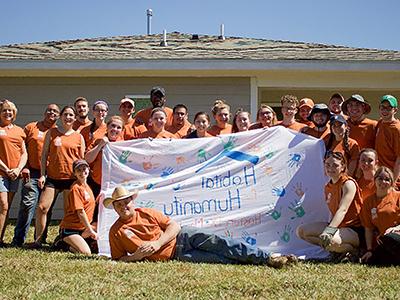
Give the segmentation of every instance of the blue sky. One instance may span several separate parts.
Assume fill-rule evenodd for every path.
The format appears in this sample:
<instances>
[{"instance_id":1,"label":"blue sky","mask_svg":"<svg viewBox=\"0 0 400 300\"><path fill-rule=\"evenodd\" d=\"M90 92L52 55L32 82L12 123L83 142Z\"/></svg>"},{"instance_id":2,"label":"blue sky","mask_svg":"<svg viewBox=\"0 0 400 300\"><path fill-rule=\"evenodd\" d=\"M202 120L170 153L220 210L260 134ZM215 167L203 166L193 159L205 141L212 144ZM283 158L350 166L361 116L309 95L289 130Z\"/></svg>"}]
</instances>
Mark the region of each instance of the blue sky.
<instances>
[{"instance_id":1,"label":"blue sky","mask_svg":"<svg viewBox=\"0 0 400 300\"><path fill-rule=\"evenodd\" d=\"M179 32L218 35L220 23L225 23L225 35L269 39L311 42L369 48L400 50L400 16L400 0L338 0L332 1L322 0L238 1L219 1L215 0L183 1L88 0L0 0L0 45L20 43L125 35L146 34L146 8L153 8L152 33L161 33L163 29Z\"/></svg>"}]
</instances>

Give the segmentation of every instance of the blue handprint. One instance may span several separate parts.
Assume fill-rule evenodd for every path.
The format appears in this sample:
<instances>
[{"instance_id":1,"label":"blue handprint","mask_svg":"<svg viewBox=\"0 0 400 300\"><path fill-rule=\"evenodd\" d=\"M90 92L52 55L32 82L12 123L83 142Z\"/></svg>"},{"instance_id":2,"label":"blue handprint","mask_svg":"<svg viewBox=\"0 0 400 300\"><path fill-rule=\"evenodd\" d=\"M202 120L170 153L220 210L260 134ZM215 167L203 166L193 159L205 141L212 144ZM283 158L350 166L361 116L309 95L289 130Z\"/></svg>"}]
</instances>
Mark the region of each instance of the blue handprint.
<instances>
[{"instance_id":1,"label":"blue handprint","mask_svg":"<svg viewBox=\"0 0 400 300\"><path fill-rule=\"evenodd\" d=\"M291 237L291 233L293 232L292 227L289 225L285 225L283 234L282 235L278 232L276 233L280 236L280 240L281 240L286 243L288 243L289 242Z\"/></svg>"},{"instance_id":2,"label":"blue handprint","mask_svg":"<svg viewBox=\"0 0 400 300\"><path fill-rule=\"evenodd\" d=\"M256 238L255 238L251 236L250 235L247 231L243 231L245 232L242 232L242 239L247 243L251 245L255 245L257 242Z\"/></svg>"},{"instance_id":3,"label":"blue handprint","mask_svg":"<svg viewBox=\"0 0 400 300\"><path fill-rule=\"evenodd\" d=\"M174 189L172 190L177 191L181 189L181 185L179 184L178 184L172 188Z\"/></svg>"},{"instance_id":4,"label":"blue handprint","mask_svg":"<svg viewBox=\"0 0 400 300\"><path fill-rule=\"evenodd\" d=\"M287 162L289 167L291 168L296 167L300 167L301 155L297 153L291 153L293 154L289 154L289 160Z\"/></svg>"},{"instance_id":5,"label":"blue handprint","mask_svg":"<svg viewBox=\"0 0 400 300\"><path fill-rule=\"evenodd\" d=\"M305 215L305 211L302 205L302 202L296 201L296 200L293 202L291 202L289 207L288 208L294 212L295 212L296 216L291 217L291 219L300 218L304 216Z\"/></svg>"},{"instance_id":6,"label":"blue handprint","mask_svg":"<svg viewBox=\"0 0 400 300\"><path fill-rule=\"evenodd\" d=\"M282 197L286 194L286 190L283 186L281 187L274 187L272 190L272 194L275 196Z\"/></svg>"},{"instance_id":7,"label":"blue handprint","mask_svg":"<svg viewBox=\"0 0 400 300\"><path fill-rule=\"evenodd\" d=\"M163 178L167 177L172 174L174 173L174 169L171 167L167 167L163 169L161 175L159 175Z\"/></svg>"}]
</instances>

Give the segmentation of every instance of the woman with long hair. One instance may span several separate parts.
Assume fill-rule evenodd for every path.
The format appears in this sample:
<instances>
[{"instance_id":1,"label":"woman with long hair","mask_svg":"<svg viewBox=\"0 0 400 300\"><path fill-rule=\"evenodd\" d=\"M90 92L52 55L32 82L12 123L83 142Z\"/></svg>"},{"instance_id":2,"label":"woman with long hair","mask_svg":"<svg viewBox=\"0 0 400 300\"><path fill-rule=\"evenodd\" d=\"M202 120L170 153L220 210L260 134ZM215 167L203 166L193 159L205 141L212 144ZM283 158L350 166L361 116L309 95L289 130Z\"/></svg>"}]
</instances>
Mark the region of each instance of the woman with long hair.
<instances>
[{"instance_id":1,"label":"woman with long hair","mask_svg":"<svg viewBox=\"0 0 400 300\"><path fill-rule=\"evenodd\" d=\"M360 152L358 164L361 175L357 180L362 192L362 196L363 200L364 200L371 195L375 193L376 189L375 188L375 181L374 179L375 173L378 168L378 157L377 152L373 149L369 148L365 148Z\"/></svg>"},{"instance_id":2,"label":"woman with long hair","mask_svg":"<svg viewBox=\"0 0 400 300\"><path fill-rule=\"evenodd\" d=\"M46 134L43 149L41 160L41 176L38 181L39 188L43 189L36 212L35 243L31 246L36 247L41 247L41 237L45 228L47 220L47 214L54 200L59 193L63 191L63 198L65 202L68 197L69 191L71 186L75 180L72 167L73 162L83 158L85 150L85 143L81 134L73 129L73 125L76 118L76 112L74 106L65 106L60 113L61 126L49 129Z\"/></svg>"},{"instance_id":3,"label":"woman with long hair","mask_svg":"<svg viewBox=\"0 0 400 300\"><path fill-rule=\"evenodd\" d=\"M250 113L246 111L245 111L241 108L235 112L235 115L233 121L232 129L232 133L240 132L249 130L251 125L250 118Z\"/></svg>"},{"instance_id":4,"label":"woman with long hair","mask_svg":"<svg viewBox=\"0 0 400 300\"><path fill-rule=\"evenodd\" d=\"M271 127L277 124L277 122L278 122L276 113L273 109L273 108L265 104L262 104L258 110L256 123L255 123L250 126L250 130L255 129L270 127Z\"/></svg>"},{"instance_id":5,"label":"woman with long hair","mask_svg":"<svg viewBox=\"0 0 400 300\"><path fill-rule=\"evenodd\" d=\"M215 136L223 134L228 134L232 133L232 125L229 124L230 118L230 107L226 102L225 100L219 99L215 101L212 109L212 113L216 124L211 127L207 132L213 136Z\"/></svg>"},{"instance_id":6,"label":"woman with long hair","mask_svg":"<svg viewBox=\"0 0 400 300\"><path fill-rule=\"evenodd\" d=\"M2 100L0 104L0 247L4 244L3 239L10 206L11 206L15 193L18 189L19 181L19 176L27 161L27 154L24 141L26 136L22 128L14 124L17 114L17 109L14 103L8 100Z\"/></svg>"},{"instance_id":7,"label":"woman with long hair","mask_svg":"<svg viewBox=\"0 0 400 300\"><path fill-rule=\"evenodd\" d=\"M177 138L175 135L165 130L165 128L167 121L167 114L164 110L163 108L158 107L153 109L151 113L149 122L151 123L151 126L149 126L148 130L144 132L139 135L139 138L149 138L149 137L154 139L161 138L173 138L173 139Z\"/></svg>"},{"instance_id":8,"label":"woman with long hair","mask_svg":"<svg viewBox=\"0 0 400 300\"><path fill-rule=\"evenodd\" d=\"M205 112L197 112L194 118L194 123L193 123L196 129L186 136L185 138L195 138L209 137L213 136L206 132L210 125L210 119L209 115Z\"/></svg>"},{"instance_id":9,"label":"woman with long hair","mask_svg":"<svg viewBox=\"0 0 400 300\"><path fill-rule=\"evenodd\" d=\"M85 148L88 149L92 143L96 140L101 138L105 136L107 128L106 122L106 118L108 113L108 104L102 100L97 100L92 107L92 111L94 118L93 122L89 125L83 128L80 132L84 138L85 142Z\"/></svg>"}]
</instances>

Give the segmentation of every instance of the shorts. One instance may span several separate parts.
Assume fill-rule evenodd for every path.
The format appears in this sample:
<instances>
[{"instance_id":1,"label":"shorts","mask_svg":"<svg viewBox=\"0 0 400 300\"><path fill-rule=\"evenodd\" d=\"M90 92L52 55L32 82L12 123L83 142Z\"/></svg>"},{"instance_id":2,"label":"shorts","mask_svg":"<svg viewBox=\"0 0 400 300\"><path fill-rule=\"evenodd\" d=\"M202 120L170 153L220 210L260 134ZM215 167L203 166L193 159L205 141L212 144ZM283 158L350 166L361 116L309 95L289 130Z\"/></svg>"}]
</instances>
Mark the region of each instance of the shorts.
<instances>
[{"instance_id":1,"label":"shorts","mask_svg":"<svg viewBox=\"0 0 400 300\"><path fill-rule=\"evenodd\" d=\"M365 228L361 226L362 227L348 227L357 233L359 240L359 248L364 249L366 249L365 231Z\"/></svg>"},{"instance_id":2,"label":"shorts","mask_svg":"<svg viewBox=\"0 0 400 300\"><path fill-rule=\"evenodd\" d=\"M62 191L63 190L69 190L75 181L74 179L60 179L62 180L57 179L53 179L48 177L46 180L45 185L45 187L55 188L54 189Z\"/></svg>"},{"instance_id":3,"label":"shorts","mask_svg":"<svg viewBox=\"0 0 400 300\"><path fill-rule=\"evenodd\" d=\"M70 246L63 239L69 236L76 235L74 234L81 235L84 231L85 230L69 229L60 228L59 233L59 234L56 238L52 246L54 250L63 251L68 251L70 250ZM91 238L87 238L83 239L85 240L91 250L92 253L98 253L98 248L97 241Z\"/></svg>"},{"instance_id":4,"label":"shorts","mask_svg":"<svg viewBox=\"0 0 400 300\"><path fill-rule=\"evenodd\" d=\"M72 229L61 229L61 227L59 233L62 239L64 239L66 237L77 234L78 235L83 235L81 234L85 231L84 230Z\"/></svg>"},{"instance_id":5,"label":"shorts","mask_svg":"<svg viewBox=\"0 0 400 300\"><path fill-rule=\"evenodd\" d=\"M19 185L19 179L13 180L12 180L8 177L6 177L0 176L0 192L17 192Z\"/></svg>"}]
</instances>

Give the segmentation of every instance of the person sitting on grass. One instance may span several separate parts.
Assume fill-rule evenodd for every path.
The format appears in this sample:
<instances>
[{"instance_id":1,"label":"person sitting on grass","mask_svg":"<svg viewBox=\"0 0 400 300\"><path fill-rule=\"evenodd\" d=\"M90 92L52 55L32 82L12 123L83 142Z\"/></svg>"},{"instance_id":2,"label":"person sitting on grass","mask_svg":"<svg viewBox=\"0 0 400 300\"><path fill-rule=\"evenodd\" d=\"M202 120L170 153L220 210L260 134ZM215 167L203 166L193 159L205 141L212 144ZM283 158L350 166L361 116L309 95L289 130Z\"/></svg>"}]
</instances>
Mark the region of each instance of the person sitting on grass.
<instances>
[{"instance_id":1,"label":"person sitting on grass","mask_svg":"<svg viewBox=\"0 0 400 300\"><path fill-rule=\"evenodd\" d=\"M297 261L294 255L284 256L269 253L242 241L207 232L203 229L187 226L181 227L178 223L156 210L149 208L135 208L134 201L138 194L138 190L130 191L119 185L114 190L111 197L105 199L103 203L105 207L109 208L113 207L119 216L117 220L111 227L109 234L109 239L112 259L128 262L145 260L156 261L163 261L173 259L184 261L202 263L247 264L264 265L279 268Z\"/></svg>"},{"instance_id":2,"label":"person sitting on grass","mask_svg":"<svg viewBox=\"0 0 400 300\"><path fill-rule=\"evenodd\" d=\"M328 222L317 222L301 225L297 228L296 233L298 237L312 244L321 246L326 250L332 253L331 260L339 262L346 258L358 258L358 250L364 237L364 231L359 216L361 210L362 204L361 192L355 180L346 174L346 167L347 165L345 157L341 152L328 152L324 161L325 171L330 180L325 187L325 194L327 205L333 218Z\"/></svg>"},{"instance_id":3,"label":"person sitting on grass","mask_svg":"<svg viewBox=\"0 0 400 300\"><path fill-rule=\"evenodd\" d=\"M86 181L89 174L89 165L84 159L80 159L73 162L73 170L76 180L72 186L64 208L64 216L60 224L60 232L55 242L55 249L61 240L69 245L69 250L75 253L80 253L90 255L92 252L90 245L97 239L97 234L91 224L95 206L95 200L92 191Z\"/></svg>"},{"instance_id":4,"label":"person sitting on grass","mask_svg":"<svg viewBox=\"0 0 400 300\"><path fill-rule=\"evenodd\" d=\"M376 172L374 178L375 178L376 192L370 196L365 201L361 213L361 219L362 223L365 228L365 235L367 251L362 257L362 261L374 265L400 265L400 192L394 189L395 182L393 173L388 167L380 167ZM374 232L377 231L379 235L377 239L377 243L374 242L375 237Z\"/></svg>"}]
</instances>

